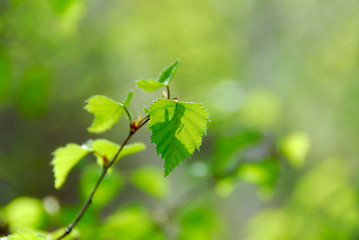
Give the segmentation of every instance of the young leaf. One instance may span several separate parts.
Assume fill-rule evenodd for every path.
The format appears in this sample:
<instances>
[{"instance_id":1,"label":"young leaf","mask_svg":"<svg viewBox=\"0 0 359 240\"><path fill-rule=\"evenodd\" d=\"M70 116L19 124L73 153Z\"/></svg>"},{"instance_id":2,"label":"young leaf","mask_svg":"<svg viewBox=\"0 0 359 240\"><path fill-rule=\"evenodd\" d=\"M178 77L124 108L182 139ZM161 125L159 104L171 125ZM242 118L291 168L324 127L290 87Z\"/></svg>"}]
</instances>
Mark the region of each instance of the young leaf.
<instances>
[{"instance_id":1,"label":"young leaf","mask_svg":"<svg viewBox=\"0 0 359 240\"><path fill-rule=\"evenodd\" d=\"M150 105L149 113L150 117L149 128L152 132L151 141L156 144L157 153L162 155L161 158L165 160L165 176L169 175L178 164L183 161L186 157L191 156L196 148L198 149L201 144L203 135L206 134L207 127L207 123L209 119L208 113L202 105L198 103L180 102L164 99L159 99Z\"/></svg>"},{"instance_id":2,"label":"young leaf","mask_svg":"<svg viewBox=\"0 0 359 240\"><path fill-rule=\"evenodd\" d=\"M123 104L126 108L128 108L132 99L133 95L133 90L131 89L128 94L128 95L124 101Z\"/></svg>"},{"instance_id":3,"label":"young leaf","mask_svg":"<svg viewBox=\"0 0 359 240\"><path fill-rule=\"evenodd\" d=\"M63 185L66 179L68 174L71 170L81 159L87 155L90 151L88 148L83 148L79 145L77 144L71 143L69 144L68 144L64 147L59 148L53 153L54 157L51 163L52 166L53 164L54 170L53 168L55 179L55 188L58 189Z\"/></svg>"},{"instance_id":4,"label":"young leaf","mask_svg":"<svg viewBox=\"0 0 359 240\"><path fill-rule=\"evenodd\" d=\"M170 65L164 68L164 69L161 73L157 81L166 85L168 85L173 78L177 70L180 60L178 59L176 59L176 61Z\"/></svg>"},{"instance_id":5,"label":"young leaf","mask_svg":"<svg viewBox=\"0 0 359 240\"><path fill-rule=\"evenodd\" d=\"M157 82L156 80L150 79L144 80L146 79L141 79L136 81L137 87L143 89L144 91L151 92L156 90L162 87L167 86L163 83Z\"/></svg>"},{"instance_id":6,"label":"young leaf","mask_svg":"<svg viewBox=\"0 0 359 240\"><path fill-rule=\"evenodd\" d=\"M123 106L127 107L128 107L133 95L132 89L125 100L123 105L120 103L113 100L105 96L99 95L93 96L89 99L87 101L88 104L85 107L85 109L94 114L95 118L91 125L88 129L89 132L94 133L100 133L104 132L112 127L121 117L124 111Z\"/></svg>"},{"instance_id":7,"label":"young leaf","mask_svg":"<svg viewBox=\"0 0 359 240\"><path fill-rule=\"evenodd\" d=\"M97 158L97 162L102 168L103 164L103 156L105 156L109 162L110 161L111 161L119 149L121 147L119 145L108 140L104 139L97 139L92 142L92 148L94 151ZM136 153L142 151L146 148L144 144L139 142L136 142L136 143L125 145L121 152L117 158L116 161L125 156Z\"/></svg>"}]
</instances>

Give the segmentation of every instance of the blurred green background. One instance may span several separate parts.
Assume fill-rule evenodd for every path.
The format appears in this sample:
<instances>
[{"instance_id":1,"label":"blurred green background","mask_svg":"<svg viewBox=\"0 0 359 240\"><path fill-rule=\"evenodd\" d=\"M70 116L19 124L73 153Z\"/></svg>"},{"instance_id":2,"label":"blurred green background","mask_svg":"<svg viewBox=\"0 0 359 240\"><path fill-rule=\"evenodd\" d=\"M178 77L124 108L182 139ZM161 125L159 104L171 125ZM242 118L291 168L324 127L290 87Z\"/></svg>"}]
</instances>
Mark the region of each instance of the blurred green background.
<instances>
[{"instance_id":1,"label":"blurred green background","mask_svg":"<svg viewBox=\"0 0 359 240\"><path fill-rule=\"evenodd\" d=\"M162 95L161 91L148 94L135 88L135 79L156 77L162 68L178 57L181 63L171 87L171 95L183 101L201 102L208 110L212 119L200 150L182 164L169 177L162 179L163 164L157 155L148 130L141 131L134 140L146 142L147 151L121 159L94 205L79 226L79 239L246 239L252 240L281 239L359 239L358 174L359 114L357 110L359 99L359 2L355 0L220 0L125 1L118 0L0 0L0 207L0 232L28 229L51 231L68 224L74 217L101 170L92 165L96 161L89 156L76 167L61 190L55 192L51 162L53 150L69 142L84 143L87 139L104 138L120 143L128 133L125 118L110 131L97 136L86 133L93 117L83 109L86 99L95 94L102 94L121 101L131 88L136 90L130 109L134 115L143 114L141 109Z\"/></svg>"}]
</instances>

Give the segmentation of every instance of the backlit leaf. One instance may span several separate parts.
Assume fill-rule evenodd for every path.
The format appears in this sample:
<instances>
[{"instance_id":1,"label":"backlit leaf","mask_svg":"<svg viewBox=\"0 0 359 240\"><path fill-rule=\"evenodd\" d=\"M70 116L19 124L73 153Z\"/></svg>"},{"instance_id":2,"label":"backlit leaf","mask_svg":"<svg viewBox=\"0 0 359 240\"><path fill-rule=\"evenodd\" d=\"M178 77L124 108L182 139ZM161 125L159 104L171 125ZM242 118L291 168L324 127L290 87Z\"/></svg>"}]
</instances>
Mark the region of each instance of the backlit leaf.
<instances>
[{"instance_id":1,"label":"backlit leaf","mask_svg":"<svg viewBox=\"0 0 359 240\"><path fill-rule=\"evenodd\" d=\"M97 139L92 142L91 147L94 151L97 158L97 163L101 166L103 166L103 156L105 156L109 162L110 161L111 161L119 149L120 145L105 139ZM145 150L146 146L142 143L138 142L134 142L136 143L126 145L121 151L121 152L117 158L116 161L125 156L139 152Z\"/></svg>"},{"instance_id":2,"label":"backlit leaf","mask_svg":"<svg viewBox=\"0 0 359 240\"><path fill-rule=\"evenodd\" d=\"M151 92L156 90L162 87L167 86L163 83L157 82L156 80L150 79L144 80L146 79L139 79L141 80L136 81L137 87L143 89L144 91Z\"/></svg>"},{"instance_id":3,"label":"backlit leaf","mask_svg":"<svg viewBox=\"0 0 359 240\"><path fill-rule=\"evenodd\" d=\"M173 78L177 70L180 61L179 59L175 59L177 60L170 65L164 68L164 69L161 73L157 81L166 85L168 85Z\"/></svg>"},{"instance_id":4,"label":"backlit leaf","mask_svg":"<svg viewBox=\"0 0 359 240\"><path fill-rule=\"evenodd\" d=\"M67 177L67 176L71 170L81 159L87 155L90 151L88 148L83 148L79 145L77 144L72 143L68 144L64 147L59 148L53 153L54 157L51 163L51 164L55 168L53 168L55 179L55 188L59 189L64 183Z\"/></svg>"},{"instance_id":5,"label":"backlit leaf","mask_svg":"<svg viewBox=\"0 0 359 240\"><path fill-rule=\"evenodd\" d=\"M95 119L93 121L91 125L88 129L89 132L94 133L100 133L104 132L112 127L115 123L119 121L124 111L123 106L128 107L133 95L132 89L128 95L126 99L124 100L124 104L119 103L105 96L99 95L93 96L87 100L87 104L84 108L94 115Z\"/></svg>"},{"instance_id":6,"label":"backlit leaf","mask_svg":"<svg viewBox=\"0 0 359 240\"><path fill-rule=\"evenodd\" d=\"M169 175L177 165L187 157L191 156L196 148L198 149L202 142L202 136L206 133L209 116L205 108L199 103L180 102L164 99L159 99L150 106L149 113L150 117L149 128L152 132L151 141L156 144L157 153L162 155L161 158L165 160L165 176Z\"/></svg>"}]
</instances>

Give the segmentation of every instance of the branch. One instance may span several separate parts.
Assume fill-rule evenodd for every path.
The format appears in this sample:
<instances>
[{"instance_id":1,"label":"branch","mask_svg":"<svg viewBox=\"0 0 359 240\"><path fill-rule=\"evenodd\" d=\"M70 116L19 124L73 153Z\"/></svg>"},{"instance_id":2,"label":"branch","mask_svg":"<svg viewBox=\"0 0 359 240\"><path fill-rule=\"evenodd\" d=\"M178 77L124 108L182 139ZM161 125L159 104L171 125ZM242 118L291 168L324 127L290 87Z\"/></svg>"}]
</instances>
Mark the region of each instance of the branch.
<instances>
[{"instance_id":1,"label":"branch","mask_svg":"<svg viewBox=\"0 0 359 240\"><path fill-rule=\"evenodd\" d=\"M115 163L116 159L124 147L135 133L144 125L150 120L149 116L147 115L144 119L144 120L138 127L135 131L129 133L129 134L119 149L116 154L103 170L103 171L100 177L92 191L89 197L83 206L81 210L74 221L65 229L65 232L56 240L60 240L62 239L69 234L81 219L86 211L90 205L92 201L92 199L99 186L104 178L109 168Z\"/></svg>"}]
</instances>

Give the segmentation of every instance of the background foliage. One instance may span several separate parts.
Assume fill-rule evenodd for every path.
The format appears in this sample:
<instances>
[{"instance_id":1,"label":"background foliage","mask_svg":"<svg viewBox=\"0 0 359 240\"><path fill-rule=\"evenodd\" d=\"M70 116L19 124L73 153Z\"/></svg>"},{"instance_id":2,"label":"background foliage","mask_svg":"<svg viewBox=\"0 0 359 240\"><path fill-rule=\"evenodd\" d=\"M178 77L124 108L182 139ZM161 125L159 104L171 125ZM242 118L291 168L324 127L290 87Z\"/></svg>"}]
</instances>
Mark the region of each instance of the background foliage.
<instances>
[{"instance_id":1,"label":"background foliage","mask_svg":"<svg viewBox=\"0 0 359 240\"><path fill-rule=\"evenodd\" d=\"M290 0L240 0L111 1L89 0L0 0L0 232L21 230L53 231L70 223L101 172L94 158L86 157L69 176L61 190L55 191L50 161L53 150L70 142L82 143L93 136L85 131L93 117L82 109L90 95L102 94L117 100L123 100L136 79L155 77L162 67L178 57L182 60L170 93L184 101L201 102L209 110L211 121L201 149L164 180L162 165L147 131L140 131L133 141L144 141L148 148L143 152L121 159L113 173L102 187L102 192L73 234L83 239L352 239L358 238L358 150L359 136L357 103L359 94L358 67L358 1ZM131 110L137 115L141 113L143 105L149 106L161 92L146 94L135 88ZM118 142L126 136L127 126L124 119L110 131L99 136Z\"/></svg>"}]
</instances>

